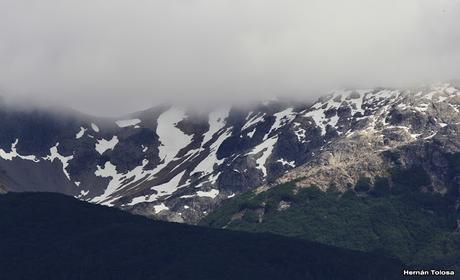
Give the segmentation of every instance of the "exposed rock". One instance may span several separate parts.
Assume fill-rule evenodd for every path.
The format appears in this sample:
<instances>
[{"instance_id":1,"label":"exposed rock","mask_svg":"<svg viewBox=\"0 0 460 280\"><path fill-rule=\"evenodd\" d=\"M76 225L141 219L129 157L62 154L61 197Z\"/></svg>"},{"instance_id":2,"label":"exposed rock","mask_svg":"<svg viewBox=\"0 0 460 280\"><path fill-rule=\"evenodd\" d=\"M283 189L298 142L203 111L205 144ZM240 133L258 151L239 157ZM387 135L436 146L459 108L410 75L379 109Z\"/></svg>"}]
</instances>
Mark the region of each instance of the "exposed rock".
<instances>
[{"instance_id":1,"label":"exposed rock","mask_svg":"<svg viewBox=\"0 0 460 280\"><path fill-rule=\"evenodd\" d=\"M287 209L291 206L291 202L287 201L281 200L279 203L277 210L279 211L283 211Z\"/></svg>"}]
</instances>

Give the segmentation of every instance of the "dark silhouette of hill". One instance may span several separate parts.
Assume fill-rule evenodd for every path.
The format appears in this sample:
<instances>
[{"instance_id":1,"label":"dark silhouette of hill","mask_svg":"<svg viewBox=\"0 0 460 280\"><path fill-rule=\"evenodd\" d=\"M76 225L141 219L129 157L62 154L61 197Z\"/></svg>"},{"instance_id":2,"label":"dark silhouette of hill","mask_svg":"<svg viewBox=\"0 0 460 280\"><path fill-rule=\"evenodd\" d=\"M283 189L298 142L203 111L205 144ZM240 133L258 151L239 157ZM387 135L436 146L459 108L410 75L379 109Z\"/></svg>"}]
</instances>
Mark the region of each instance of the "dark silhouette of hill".
<instances>
[{"instance_id":1,"label":"dark silhouette of hill","mask_svg":"<svg viewBox=\"0 0 460 280\"><path fill-rule=\"evenodd\" d=\"M256 234L199 227L151 220L115 209L83 202L60 194L44 193L10 193L0 196L0 279L193 279L383 279L399 279L401 266L398 261L370 254L327 246L316 243L267 234Z\"/></svg>"}]
</instances>

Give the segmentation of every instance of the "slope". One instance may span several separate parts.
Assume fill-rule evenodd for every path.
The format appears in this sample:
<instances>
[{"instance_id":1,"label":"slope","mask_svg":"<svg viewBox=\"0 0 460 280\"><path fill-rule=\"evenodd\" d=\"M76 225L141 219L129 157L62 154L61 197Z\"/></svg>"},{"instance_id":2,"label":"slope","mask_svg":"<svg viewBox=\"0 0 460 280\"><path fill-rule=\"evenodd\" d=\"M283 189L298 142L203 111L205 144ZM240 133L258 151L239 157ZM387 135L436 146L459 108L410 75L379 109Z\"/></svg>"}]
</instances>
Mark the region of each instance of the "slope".
<instances>
[{"instance_id":1,"label":"slope","mask_svg":"<svg viewBox=\"0 0 460 280\"><path fill-rule=\"evenodd\" d=\"M374 183L362 177L354 187L343 193L331 188L325 192L315 186L307 188L299 188L295 181L275 186L265 191L250 191L229 201L202 220L201 224L213 227L254 232L269 232L308 240L339 247L369 252L377 252L382 255L397 257L409 265L422 266L437 264L443 267L460 267L460 237L458 225L457 192L456 188L445 194L423 192L419 190L429 182L429 176L421 169L395 170L389 178L376 178Z\"/></svg>"},{"instance_id":2,"label":"slope","mask_svg":"<svg viewBox=\"0 0 460 280\"><path fill-rule=\"evenodd\" d=\"M111 208L86 203L63 195L46 193L11 193L0 196L0 217L2 224L0 235L0 270L2 279L399 279L401 265L397 261L369 254L336 248L304 241L265 234L253 234L212 229L150 220Z\"/></svg>"}]
</instances>

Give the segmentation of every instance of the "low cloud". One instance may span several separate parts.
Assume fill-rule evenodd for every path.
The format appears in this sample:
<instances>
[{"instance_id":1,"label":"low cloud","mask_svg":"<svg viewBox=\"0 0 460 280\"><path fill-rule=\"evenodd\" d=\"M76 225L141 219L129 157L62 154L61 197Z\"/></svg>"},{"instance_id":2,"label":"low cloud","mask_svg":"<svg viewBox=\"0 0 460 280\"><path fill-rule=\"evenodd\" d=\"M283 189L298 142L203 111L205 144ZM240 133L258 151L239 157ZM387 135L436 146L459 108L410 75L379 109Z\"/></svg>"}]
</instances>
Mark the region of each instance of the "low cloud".
<instances>
[{"instance_id":1,"label":"low cloud","mask_svg":"<svg viewBox=\"0 0 460 280\"><path fill-rule=\"evenodd\" d=\"M341 87L408 86L460 78L460 3L455 0L309 0L167 0L150 1L106 0L43 0L39 1L19 0L2 0L0 4L0 87L8 98L70 106L87 112L99 114L121 114L166 102L201 104L205 102L239 102L281 96L311 99L332 88Z\"/></svg>"}]
</instances>

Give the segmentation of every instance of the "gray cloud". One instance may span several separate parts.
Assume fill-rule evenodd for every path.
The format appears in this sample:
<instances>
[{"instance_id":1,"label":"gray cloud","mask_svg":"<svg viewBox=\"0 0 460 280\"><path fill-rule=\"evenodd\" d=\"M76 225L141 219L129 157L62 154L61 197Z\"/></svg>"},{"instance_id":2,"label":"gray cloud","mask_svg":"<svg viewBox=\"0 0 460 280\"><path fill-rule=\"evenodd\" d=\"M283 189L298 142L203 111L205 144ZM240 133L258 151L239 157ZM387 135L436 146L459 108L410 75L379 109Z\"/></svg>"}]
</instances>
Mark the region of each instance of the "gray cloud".
<instances>
[{"instance_id":1,"label":"gray cloud","mask_svg":"<svg viewBox=\"0 0 460 280\"><path fill-rule=\"evenodd\" d=\"M164 102L222 102L264 98L280 95L310 98L327 89L345 86L367 87L378 86L402 86L460 78L460 3L456 0L297 0L140 0L136 1L120 0L1 0L0 5L0 87L9 97L68 105L84 111L106 114L123 113Z\"/></svg>"}]
</instances>

